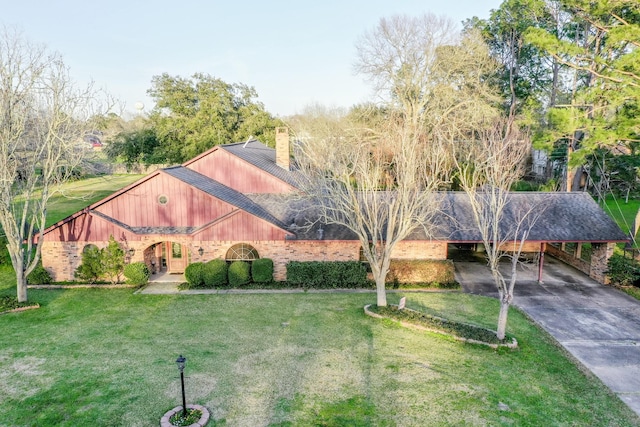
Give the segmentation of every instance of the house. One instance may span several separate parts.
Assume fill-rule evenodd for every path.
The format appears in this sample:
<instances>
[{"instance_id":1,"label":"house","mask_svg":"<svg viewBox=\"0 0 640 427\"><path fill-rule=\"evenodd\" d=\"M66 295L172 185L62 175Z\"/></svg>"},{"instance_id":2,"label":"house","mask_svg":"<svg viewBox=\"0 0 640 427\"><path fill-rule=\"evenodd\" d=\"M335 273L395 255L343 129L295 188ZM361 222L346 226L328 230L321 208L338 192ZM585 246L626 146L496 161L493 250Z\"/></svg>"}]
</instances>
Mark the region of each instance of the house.
<instances>
[{"instance_id":1,"label":"house","mask_svg":"<svg viewBox=\"0 0 640 427\"><path fill-rule=\"evenodd\" d=\"M73 280L75 270L81 262L82 252L89 245L105 247L111 235L122 244L129 262L144 261L153 272L182 273L189 263L214 259L243 260L270 258L274 261L274 279L286 279L286 264L290 261L351 261L360 259L360 243L354 234L339 226L316 223L312 226L304 226L310 214L297 194L295 172L290 165L289 136L285 129L277 129L275 151L256 140L217 146L180 165L157 170L136 182L47 228L43 235L42 262L55 281ZM512 193L513 206L538 204L544 199L547 206L543 215L532 230L525 249L531 252L551 252L560 257L566 243L592 243L591 262L580 264L580 256L564 256L593 277L603 282L606 263L615 243L628 238L586 193ZM481 240L470 214L467 196L462 193L442 193L443 213L435 236L426 236L417 231L398 244L393 255L395 259L447 259L450 244L474 244Z\"/></svg>"}]
</instances>

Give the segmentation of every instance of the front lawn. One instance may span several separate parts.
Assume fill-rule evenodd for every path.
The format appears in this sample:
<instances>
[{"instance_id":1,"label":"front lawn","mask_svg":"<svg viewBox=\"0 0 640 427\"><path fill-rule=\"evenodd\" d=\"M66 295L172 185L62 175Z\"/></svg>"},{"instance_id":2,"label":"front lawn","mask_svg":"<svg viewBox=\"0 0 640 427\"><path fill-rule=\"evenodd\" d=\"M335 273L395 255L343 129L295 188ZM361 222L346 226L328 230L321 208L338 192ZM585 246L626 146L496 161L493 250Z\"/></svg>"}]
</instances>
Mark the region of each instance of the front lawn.
<instances>
[{"instance_id":1,"label":"front lawn","mask_svg":"<svg viewBox=\"0 0 640 427\"><path fill-rule=\"evenodd\" d=\"M395 323L365 316L363 306L376 300L373 294L138 295L129 289L89 289L29 290L29 300L42 304L39 309L0 316L0 426L156 426L164 412L180 404L180 382L175 360L181 354L188 358L185 373L187 402L205 405L211 412L210 426L413 426L452 425L640 425L634 413L595 378L580 371L552 344L551 339L513 309L510 314L508 332L517 337L520 347L515 351L460 343L446 336L402 328ZM427 307L453 320L469 322L493 329L498 310L497 300L457 293L407 293L407 306L418 309ZM0 296L15 294L8 275L0 274ZM401 295L389 294L390 302L397 303Z\"/></svg>"}]
</instances>

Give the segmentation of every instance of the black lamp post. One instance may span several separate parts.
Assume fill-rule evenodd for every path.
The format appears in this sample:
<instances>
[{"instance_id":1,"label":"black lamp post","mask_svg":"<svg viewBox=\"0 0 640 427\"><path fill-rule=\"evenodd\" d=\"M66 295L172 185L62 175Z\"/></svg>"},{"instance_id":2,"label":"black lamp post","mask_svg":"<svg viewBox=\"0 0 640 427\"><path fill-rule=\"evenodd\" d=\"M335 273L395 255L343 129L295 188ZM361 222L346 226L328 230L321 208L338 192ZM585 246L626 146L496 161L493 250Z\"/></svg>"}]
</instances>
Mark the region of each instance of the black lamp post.
<instances>
[{"instance_id":1,"label":"black lamp post","mask_svg":"<svg viewBox=\"0 0 640 427\"><path fill-rule=\"evenodd\" d=\"M185 367L186 359L186 358L181 355L180 355L178 359L176 361L178 368L180 372L181 384L182 395L183 409L183 417L187 417L187 411L185 395L184 380L184 374L183 372Z\"/></svg>"}]
</instances>

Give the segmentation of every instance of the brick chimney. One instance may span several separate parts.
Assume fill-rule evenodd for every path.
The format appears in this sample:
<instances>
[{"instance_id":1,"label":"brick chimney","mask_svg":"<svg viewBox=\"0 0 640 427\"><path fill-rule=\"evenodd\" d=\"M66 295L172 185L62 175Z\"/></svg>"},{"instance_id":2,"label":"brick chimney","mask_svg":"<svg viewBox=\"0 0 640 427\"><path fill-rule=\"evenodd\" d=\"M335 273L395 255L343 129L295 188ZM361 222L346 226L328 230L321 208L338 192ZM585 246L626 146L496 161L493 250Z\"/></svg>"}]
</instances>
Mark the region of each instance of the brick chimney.
<instances>
[{"instance_id":1,"label":"brick chimney","mask_svg":"<svg viewBox=\"0 0 640 427\"><path fill-rule=\"evenodd\" d=\"M286 170L290 170L290 157L289 136L287 127L276 127L276 164L282 168Z\"/></svg>"}]
</instances>

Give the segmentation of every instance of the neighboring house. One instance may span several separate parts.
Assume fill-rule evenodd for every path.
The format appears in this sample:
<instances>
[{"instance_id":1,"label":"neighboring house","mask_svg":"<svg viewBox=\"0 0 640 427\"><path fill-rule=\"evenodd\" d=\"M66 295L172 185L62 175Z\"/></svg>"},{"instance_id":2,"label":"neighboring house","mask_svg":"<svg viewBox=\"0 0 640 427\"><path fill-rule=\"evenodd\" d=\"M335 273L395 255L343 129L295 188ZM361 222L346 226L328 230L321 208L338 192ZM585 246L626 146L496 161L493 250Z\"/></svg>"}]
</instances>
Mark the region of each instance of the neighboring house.
<instances>
[{"instance_id":1,"label":"neighboring house","mask_svg":"<svg viewBox=\"0 0 640 427\"><path fill-rule=\"evenodd\" d=\"M73 280L75 270L81 262L82 251L89 245L105 247L111 235L120 242L130 262L143 261L155 272L182 273L189 263L214 259L243 260L270 258L274 261L275 280L286 280L286 264L290 261L332 260L347 261L360 260L360 244L354 234L341 227L311 222L314 211L297 194L295 175L289 164L289 138L286 132L278 131L275 151L256 141L217 146L181 165L158 170L46 229L43 236L42 263L56 281ZM532 230L525 249L529 252L548 251L560 252L549 242L564 246L567 242L592 243L591 262L578 266L597 280L604 281L606 262L612 252L614 242L626 241L627 237L586 193L513 193L513 206L545 204L544 214ZM442 193L444 211L435 236L429 237L416 232L398 244L394 252L394 259L447 259L450 244L475 244L480 238L469 211L467 196L463 193Z\"/></svg>"}]
</instances>

